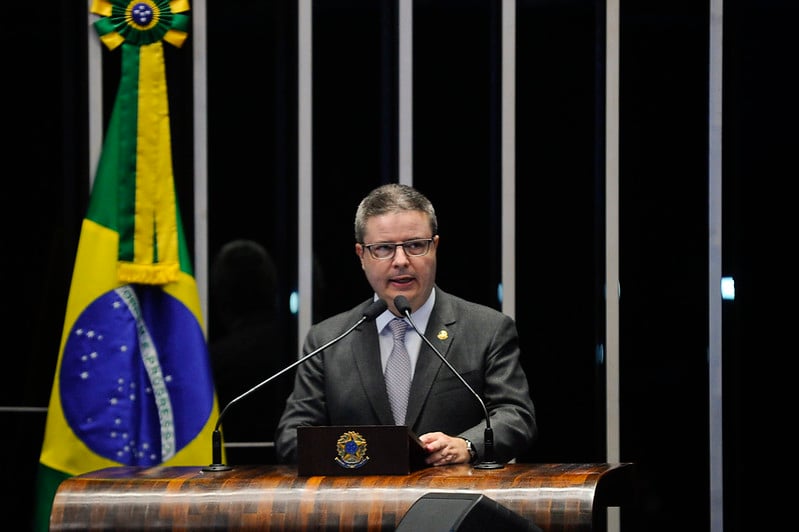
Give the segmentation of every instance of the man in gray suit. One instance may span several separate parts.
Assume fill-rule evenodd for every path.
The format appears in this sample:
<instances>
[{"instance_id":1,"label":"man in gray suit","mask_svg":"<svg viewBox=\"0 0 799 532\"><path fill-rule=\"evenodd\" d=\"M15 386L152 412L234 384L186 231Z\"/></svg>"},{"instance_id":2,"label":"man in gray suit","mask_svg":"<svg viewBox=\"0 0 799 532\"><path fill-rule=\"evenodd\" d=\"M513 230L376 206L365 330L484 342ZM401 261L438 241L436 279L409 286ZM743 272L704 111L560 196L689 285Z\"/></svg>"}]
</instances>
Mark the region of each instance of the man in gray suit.
<instances>
[{"instance_id":1,"label":"man in gray suit","mask_svg":"<svg viewBox=\"0 0 799 532\"><path fill-rule=\"evenodd\" d=\"M494 459L504 463L526 452L537 436L536 414L520 359L519 339L514 320L496 310L446 293L435 284L437 252L439 241L437 219L432 203L416 189L399 183L380 186L362 200L355 216L355 250L375 297L313 326L308 333L302 350L307 354L337 336L359 320L373 300L380 298L389 308L374 320L360 325L352 333L297 367L293 392L289 396L276 433L276 453L281 462L297 461L297 427L335 425L407 425L418 435L428 454L426 462L434 466L474 462L483 456L486 421L481 404L428 345L409 326L405 334L405 347L410 359L410 389L401 419L395 419L385 377L393 340L388 324L395 318L406 316L394 306L396 296L404 296L410 305L413 323L483 400L489 414L493 433Z\"/></svg>"}]
</instances>

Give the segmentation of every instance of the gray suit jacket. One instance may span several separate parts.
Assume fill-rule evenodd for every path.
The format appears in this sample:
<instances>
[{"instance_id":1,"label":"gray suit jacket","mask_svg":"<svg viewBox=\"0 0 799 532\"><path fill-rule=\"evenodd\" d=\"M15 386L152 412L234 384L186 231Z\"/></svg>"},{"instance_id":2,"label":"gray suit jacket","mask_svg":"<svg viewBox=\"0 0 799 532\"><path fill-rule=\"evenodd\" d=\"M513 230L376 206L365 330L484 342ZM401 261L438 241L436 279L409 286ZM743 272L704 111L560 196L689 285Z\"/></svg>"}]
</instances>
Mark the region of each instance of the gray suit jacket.
<instances>
[{"instance_id":1,"label":"gray suit jacket","mask_svg":"<svg viewBox=\"0 0 799 532\"><path fill-rule=\"evenodd\" d=\"M447 360L482 398L488 410L493 431L495 460L505 462L527 451L537 435L535 413L525 374L520 364L519 340L514 320L496 310L446 293L436 286L436 297L425 335ZM283 462L296 462L296 427L303 426L394 424L382 372L377 328L373 321L363 324L342 340L297 367L294 387L277 428L275 441L278 459ZM471 440L481 457L483 456L485 424L483 410L478 401L430 348L423 341L414 373L405 423L417 434L439 431ZM327 319L311 327L303 349L306 354L335 338L356 323L370 303L371 299L350 310Z\"/></svg>"}]
</instances>

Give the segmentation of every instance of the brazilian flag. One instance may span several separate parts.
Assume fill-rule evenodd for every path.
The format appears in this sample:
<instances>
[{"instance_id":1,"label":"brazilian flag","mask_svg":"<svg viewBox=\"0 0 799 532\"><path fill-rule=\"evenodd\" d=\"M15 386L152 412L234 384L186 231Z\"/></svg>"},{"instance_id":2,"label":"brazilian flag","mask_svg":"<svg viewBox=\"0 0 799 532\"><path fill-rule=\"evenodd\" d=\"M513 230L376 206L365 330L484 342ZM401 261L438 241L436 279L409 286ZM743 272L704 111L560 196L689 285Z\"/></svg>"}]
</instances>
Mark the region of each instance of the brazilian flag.
<instances>
[{"instance_id":1,"label":"brazilian flag","mask_svg":"<svg viewBox=\"0 0 799 532\"><path fill-rule=\"evenodd\" d=\"M39 531L48 529L50 511L59 482L71 476L107 467L208 464L211 458L213 428L218 412L199 299L174 188L166 80L162 40L180 48L187 36L189 2L148 0L95 0L90 11L102 17L94 25L107 48L122 50L121 78L80 236L45 429L37 486L38 506L34 524Z\"/></svg>"}]
</instances>

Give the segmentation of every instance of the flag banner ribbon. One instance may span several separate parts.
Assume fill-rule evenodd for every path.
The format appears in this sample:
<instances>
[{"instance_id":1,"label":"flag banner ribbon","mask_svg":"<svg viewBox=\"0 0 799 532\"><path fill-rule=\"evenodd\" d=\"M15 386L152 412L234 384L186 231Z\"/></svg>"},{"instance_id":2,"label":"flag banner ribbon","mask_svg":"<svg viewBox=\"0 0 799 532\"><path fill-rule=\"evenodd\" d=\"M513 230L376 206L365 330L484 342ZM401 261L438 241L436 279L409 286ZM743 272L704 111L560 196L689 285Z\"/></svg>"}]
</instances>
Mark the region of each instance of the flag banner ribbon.
<instances>
[{"instance_id":1,"label":"flag banner ribbon","mask_svg":"<svg viewBox=\"0 0 799 532\"><path fill-rule=\"evenodd\" d=\"M119 134L107 136L97 173L116 173L119 198L116 225L119 234L118 277L121 282L159 285L176 281L180 270L178 236L178 217L172 168L169 110L162 39L181 47L187 36L188 17L178 12L189 10L188 1L144 0L94 0L91 10L104 17L94 23L102 41L110 50L122 46L122 74L109 130Z\"/></svg>"}]
</instances>

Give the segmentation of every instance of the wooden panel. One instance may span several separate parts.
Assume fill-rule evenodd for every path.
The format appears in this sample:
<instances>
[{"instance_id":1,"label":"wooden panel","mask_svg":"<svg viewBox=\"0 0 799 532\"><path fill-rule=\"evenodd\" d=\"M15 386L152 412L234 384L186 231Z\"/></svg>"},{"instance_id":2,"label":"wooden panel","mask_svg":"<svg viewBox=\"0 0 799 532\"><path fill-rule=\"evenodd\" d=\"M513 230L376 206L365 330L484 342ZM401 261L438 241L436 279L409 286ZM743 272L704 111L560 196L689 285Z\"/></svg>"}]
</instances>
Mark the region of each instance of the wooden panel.
<instances>
[{"instance_id":1,"label":"wooden panel","mask_svg":"<svg viewBox=\"0 0 799 532\"><path fill-rule=\"evenodd\" d=\"M283 531L306 530L352 530L387 531L394 530L410 506L426 493L459 491L479 492L535 523L545 531L570 531L597 530L605 528L605 506L622 506L632 495L632 463L616 464L509 464L498 470L478 470L466 465L429 468L402 476L298 476L293 466L239 466L224 472L203 472L201 467L110 468L70 478L62 483L56 494L51 515L51 530L268 530Z\"/></svg>"}]
</instances>

